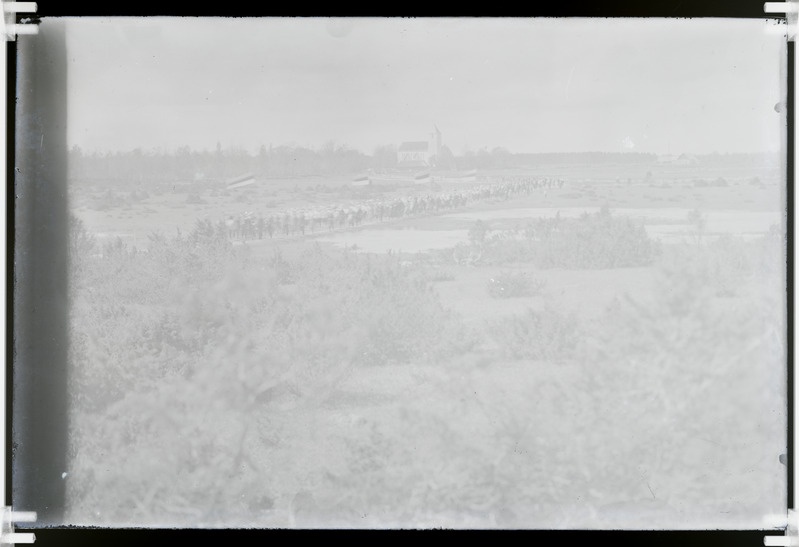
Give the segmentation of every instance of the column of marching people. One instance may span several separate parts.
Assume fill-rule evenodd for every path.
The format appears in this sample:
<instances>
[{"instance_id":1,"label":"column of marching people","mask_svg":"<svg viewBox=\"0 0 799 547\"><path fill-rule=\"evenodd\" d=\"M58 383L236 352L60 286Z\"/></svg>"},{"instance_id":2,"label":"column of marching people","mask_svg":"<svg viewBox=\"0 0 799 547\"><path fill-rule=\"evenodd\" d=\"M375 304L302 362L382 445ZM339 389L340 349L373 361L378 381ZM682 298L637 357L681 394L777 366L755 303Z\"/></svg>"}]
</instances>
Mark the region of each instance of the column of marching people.
<instances>
[{"instance_id":1,"label":"column of marching people","mask_svg":"<svg viewBox=\"0 0 799 547\"><path fill-rule=\"evenodd\" d=\"M563 179L516 176L503 176L492 178L482 178L480 185L462 189L419 195L367 200L356 204L326 206L309 209L297 209L265 215L246 212L236 217L231 216L218 223L218 229L234 240L256 240L279 237L298 236L340 229L356 228L365 224L371 224L415 216L445 212L474 203L495 200L503 200L531 195L536 191L563 187L565 183Z\"/></svg>"}]
</instances>

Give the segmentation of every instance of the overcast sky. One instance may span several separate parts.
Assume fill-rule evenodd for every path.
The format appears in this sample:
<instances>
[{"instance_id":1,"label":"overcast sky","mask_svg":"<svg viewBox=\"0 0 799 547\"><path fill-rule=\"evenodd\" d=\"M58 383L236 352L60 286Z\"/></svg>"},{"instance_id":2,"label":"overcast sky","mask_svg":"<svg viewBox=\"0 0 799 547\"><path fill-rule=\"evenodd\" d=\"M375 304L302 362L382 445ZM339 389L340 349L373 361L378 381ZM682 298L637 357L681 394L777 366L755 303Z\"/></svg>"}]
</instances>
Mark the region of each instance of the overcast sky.
<instances>
[{"instance_id":1,"label":"overcast sky","mask_svg":"<svg viewBox=\"0 0 799 547\"><path fill-rule=\"evenodd\" d=\"M76 18L68 20L68 141L86 150L173 149L184 144L196 149L241 146L254 152L262 145L296 144L317 147L330 140L370 153L377 145L427 139L435 123L440 128L444 142L455 152L502 146L513 152L632 151L663 153L756 152L781 150L784 119L774 108L784 98L783 73L784 37L766 32L768 22L753 20L687 19L323 19Z\"/></svg>"}]
</instances>

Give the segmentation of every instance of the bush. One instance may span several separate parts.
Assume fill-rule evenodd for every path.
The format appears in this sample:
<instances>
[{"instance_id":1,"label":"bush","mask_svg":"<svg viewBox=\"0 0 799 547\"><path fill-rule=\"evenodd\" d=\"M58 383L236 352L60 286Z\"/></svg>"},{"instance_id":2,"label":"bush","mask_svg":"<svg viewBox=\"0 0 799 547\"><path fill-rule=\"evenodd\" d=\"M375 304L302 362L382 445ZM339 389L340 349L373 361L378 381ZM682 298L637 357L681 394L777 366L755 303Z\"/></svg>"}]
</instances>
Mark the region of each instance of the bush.
<instances>
[{"instance_id":1,"label":"bush","mask_svg":"<svg viewBox=\"0 0 799 547\"><path fill-rule=\"evenodd\" d=\"M426 277L430 282L442 282L451 281L455 280L455 274L449 270L439 269L435 269L429 272Z\"/></svg>"},{"instance_id":2,"label":"bush","mask_svg":"<svg viewBox=\"0 0 799 547\"><path fill-rule=\"evenodd\" d=\"M707 246L671 246L658 267L661 282L649 300L620 299L588 327L580 359L586 363L578 390L592 396L591 410L602 423L614 423L614 431L624 432L610 448L606 439L586 437L583 449L604 461L620 462L606 471L620 481L636 467L629 462L637 462L647 473L648 485L661 499L674 504L703 501L712 487L716 499L755 499L779 485L746 478L752 465L766 453L777 453L785 447L773 443L785 433L779 417L780 401L773 397L783 389L785 349L784 282L779 272L780 252L767 238L750 242L729 238ZM721 461L727 461L717 477L696 466L697 450L705 450L712 441ZM731 301L721 287L733 287L735 299Z\"/></svg>"},{"instance_id":3,"label":"bush","mask_svg":"<svg viewBox=\"0 0 799 547\"><path fill-rule=\"evenodd\" d=\"M544 268L591 269L649 266L659 251L658 246L649 237L643 225L628 218L614 218L606 207L596 214L585 214L579 218L558 222L550 232L546 233L539 243L538 262L539 266Z\"/></svg>"},{"instance_id":4,"label":"bush","mask_svg":"<svg viewBox=\"0 0 799 547\"><path fill-rule=\"evenodd\" d=\"M468 232L468 236L469 242L473 245L481 245L485 242L487 235L489 231L487 224L480 220L478 220L471 226Z\"/></svg>"},{"instance_id":5,"label":"bush","mask_svg":"<svg viewBox=\"0 0 799 547\"><path fill-rule=\"evenodd\" d=\"M761 284L764 278L772 279L777 283L785 263L782 254L782 242L779 236L771 234L752 241L745 241L729 235L722 236L707 244L695 245L666 246L658 266L659 282L661 286L670 288L669 294L682 295L690 302L705 293L717 297L732 297L740 295L750 288L753 283Z\"/></svg>"},{"instance_id":6,"label":"bush","mask_svg":"<svg viewBox=\"0 0 799 547\"><path fill-rule=\"evenodd\" d=\"M540 268L592 269L642 266L650 264L658 250L657 244L649 238L642 224L636 223L629 219L612 217L607 207L595 214L585 214L576 219L561 219L557 216L550 219L539 219L528 224L523 231L523 239L517 238L492 239L491 243L499 249L501 258L511 255L520 260L533 260Z\"/></svg>"},{"instance_id":7,"label":"bush","mask_svg":"<svg viewBox=\"0 0 799 547\"><path fill-rule=\"evenodd\" d=\"M391 362L406 362L411 359L436 359L454 352L461 352L470 345L463 331L451 320L422 273L411 274L403 269L399 259L389 257L388 259L370 260L366 270L360 270L359 292L351 301L353 319L363 324L368 334L363 356L364 362L379 364Z\"/></svg>"},{"instance_id":8,"label":"bush","mask_svg":"<svg viewBox=\"0 0 799 547\"><path fill-rule=\"evenodd\" d=\"M568 361L574 358L583 335L583 326L575 313L564 313L547 306L542 311L530 309L524 314L503 319L491 326L490 331L501 350L510 359L523 359L544 360L555 363Z\"/></svg>"},{"instance_id":9,"label":"bush","mask_svg":"<svg viewBox=\"0 0 799 547\"><path fill-rule=\"evenodd\" d=\"M68 259L71 263L72 270L76 275L80 275L83 271L85 266L85 262L95 251L97 246L96 239L87 230L82 220L73 214L69 214L68 237L68 249L67 253Z\"/></svg>"},{"instance_id":10,"label":"bush","mask_svg":"<svg viewBox=\"0 0 799 547\"><path fill-rule=\"evenodd\" d=\"M545 285L544 281L534 279L528 272L511 272L505 271L488 280L488 289L489 295L495 298L508 298L530 296L541 294Z\"/></svg>"},{"instance_id":11,"label":"bush","mask_svg":"<svg viewBox=\"0 0 799 547\"><path fill-rule=\"evenodd\" d=\"M122 244L104 256L87 256L85 268L72 285L70 365L71 438L76 456L70 463L69 507L94 514L97 522L186 522L194 526L226 524L253 516L253 509L241 504L259 500L267 508L279 477L267 469L270 447L293 441L304 427L303 413L322 404L358 366L440 360L469 350L474 340L440 304L423 276L406 271L395 257L369 258L349 253L328 254L319 247L308 247L292 256L252 257L241 247L233 247L213 224L201 221L186 237L151 236L148 253L133 253Z\"/></svg>"},{"instance_id":12,"label":"bush","mask_svg":"<svg viewBox=\"0 0 799 547\"><path fill-rule=\"evenodd\" d=\"M613 217L607 207L603 207L597 214L585 214L576 219L547 218L530 221L523 229L499 231L488 234L480 226L474 225L470 231L471 244L461 244L450 252L456 263L485 264L502 264L514 262L533 262L540 268L595 269L649 266L660 252L660 245L648 236L643 224L624 217Z\"/></svg>"}]
</instances>

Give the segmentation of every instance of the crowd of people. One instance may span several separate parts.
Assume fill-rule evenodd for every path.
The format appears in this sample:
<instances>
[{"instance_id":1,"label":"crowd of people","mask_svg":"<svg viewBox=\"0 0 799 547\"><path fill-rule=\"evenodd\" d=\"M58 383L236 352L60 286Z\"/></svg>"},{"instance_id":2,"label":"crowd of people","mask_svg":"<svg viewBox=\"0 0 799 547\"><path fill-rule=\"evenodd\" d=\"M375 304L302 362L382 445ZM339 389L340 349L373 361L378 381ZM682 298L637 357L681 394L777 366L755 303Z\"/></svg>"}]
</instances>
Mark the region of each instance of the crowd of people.
<instances>
[{"instance_id":1,"label":"crowd of people","mask_svg":"<svg viewBox=\"0 0 799 547\"><path fill-rule=\"evenodd\" d=\"M251 240L302 235L351 228L408 217L446 212L481 201L503 200L530 195L537 191L563 187L565 181L561 179L520 176L504 176L491 179L482 178L480 185L426 194L367 200L358 203L331 205L307 209L296 209L270 214L246 212L236 217L230 216L219 225L232 240Z\"/></svg>"}]
</instances>

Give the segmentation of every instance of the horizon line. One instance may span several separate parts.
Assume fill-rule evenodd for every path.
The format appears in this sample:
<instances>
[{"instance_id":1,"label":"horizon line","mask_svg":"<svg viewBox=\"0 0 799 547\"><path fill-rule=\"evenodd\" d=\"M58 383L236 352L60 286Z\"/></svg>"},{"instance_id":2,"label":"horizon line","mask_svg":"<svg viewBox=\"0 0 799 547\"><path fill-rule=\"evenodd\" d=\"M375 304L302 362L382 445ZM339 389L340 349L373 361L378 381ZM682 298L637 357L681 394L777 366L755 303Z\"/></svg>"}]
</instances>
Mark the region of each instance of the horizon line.
<instances>
[{"instance_id":1,"label":"horizon line","mask_svg":"<svg viewBox=\"0 0 799 547\"><path fill-rule=\"evenodd\" d=\"M683 156L747 155L781 155L784 151L774 150L694 152L690 151L673 152L669 151L663 152L628 150L615 151L599 150L557 151L511 151L502 146L496 146L492 148L483 147L468 151L474 153L485 150L490 153L496 148L505 149L510 155L555 155L580 154L647 155L676 157ZM149 148L139 147L112 149L89 149L76 144L67 147L70 153L77 147L83 155L127 153L138 151L149 154L175 154L182 149L187 148L190 153L216 153L215 148L196 148L186 145L179 145L172 147L153 147ZM311 150L317 152L322 151L324 146L314 146L286 143L271 146L266 150L282 148ZM259 155L259 150L236 145L219 148L223 152L244 152L249 155L255 156ZM337 148L356 152L370 157L374 155L374 152L369 153L357 148L341 143ZM453 152L453 156L458 157L464 156L464 152L458 153ZM390 145L378 145L374 148L398 145L388 144Z\"/></svg>"}]
</instances>

